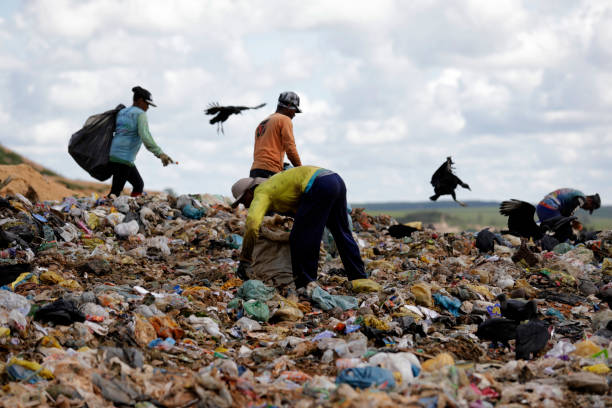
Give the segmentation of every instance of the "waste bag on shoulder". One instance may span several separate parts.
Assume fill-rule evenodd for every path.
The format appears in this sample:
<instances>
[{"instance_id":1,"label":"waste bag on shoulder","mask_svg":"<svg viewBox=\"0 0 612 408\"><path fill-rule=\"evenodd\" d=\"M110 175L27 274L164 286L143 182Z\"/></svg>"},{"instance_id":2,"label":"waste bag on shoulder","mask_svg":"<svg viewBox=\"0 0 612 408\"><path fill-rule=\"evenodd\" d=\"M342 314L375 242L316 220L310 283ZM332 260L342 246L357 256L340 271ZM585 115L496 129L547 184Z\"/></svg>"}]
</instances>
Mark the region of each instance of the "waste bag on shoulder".
<instances>
[{"instance_id":1,"label":"waste bag on shoulder","mask_svg":"<svg viewBox=\"0 0 612 408\"><path fill-rule=\"evenodd\" d=\"M90 116L86 121L83 127L71 136L68 148L69 153L79 165L93 177L101 181L108 179L112 175L108 166L110 149L116 124L116 117L119 111L126 107L120 103L116 108L102 113Z\"/></svg>"}]
</instances>

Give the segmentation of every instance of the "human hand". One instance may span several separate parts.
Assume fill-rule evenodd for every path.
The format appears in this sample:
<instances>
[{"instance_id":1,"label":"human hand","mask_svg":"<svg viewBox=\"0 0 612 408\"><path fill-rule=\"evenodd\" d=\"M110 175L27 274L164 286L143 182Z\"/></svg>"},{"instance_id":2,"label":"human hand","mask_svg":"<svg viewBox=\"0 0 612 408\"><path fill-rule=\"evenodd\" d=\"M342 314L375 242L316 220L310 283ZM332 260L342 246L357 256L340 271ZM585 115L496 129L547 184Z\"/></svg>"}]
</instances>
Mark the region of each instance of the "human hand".
<instances>
[{"instance_id":1,"label":"human hand","mask_svg":"<svg viewBox=\"0 0 612 408\"><path fill-rule=\"evenodd\" d=\"M174 162L169 156L164 153L162 153L159 157L162 162L162 163L165 168L168 164L174 163Z\"/></svg>"},{"instance_id":2,"label":"human hand","mask_svg":"<svg viewBox=\"0 0 612 408\"><path fill-rule=\"evenodd\" d=\"M240 261L239 265L236 272L237 277L243 280L244 281L249 280L249 278L246 272L247 268L251 265L248 262L244 261Z\"/></svg>"}]
</instances>

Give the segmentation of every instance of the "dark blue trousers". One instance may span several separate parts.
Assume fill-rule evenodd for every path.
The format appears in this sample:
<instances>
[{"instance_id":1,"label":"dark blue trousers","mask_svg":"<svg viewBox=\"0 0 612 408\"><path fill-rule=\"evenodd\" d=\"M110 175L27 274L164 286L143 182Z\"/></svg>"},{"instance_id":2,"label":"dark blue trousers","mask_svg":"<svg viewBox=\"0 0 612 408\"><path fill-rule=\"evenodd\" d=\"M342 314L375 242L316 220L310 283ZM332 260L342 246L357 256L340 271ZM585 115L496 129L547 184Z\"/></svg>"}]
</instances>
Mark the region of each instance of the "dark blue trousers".
<instances>
[{"instance_id":1,"label":"dark blue trousers","mask_svg":"<svg viewBox=\"0 0 612 408\"><path fill-rule=\"evenodd\" d=\"M334 173L316 179L307 193L302 194L290 236L290 245L292 261L292 267L296 288L305 287L310 281L316 281L318 265L320 245L325 225L329 229L335 241L340 256L349 279L367 278L363 261L360 255L358 246L353 237L348 225L347 212L346 187L340 176Z\"/></svg>"}]
</instances>

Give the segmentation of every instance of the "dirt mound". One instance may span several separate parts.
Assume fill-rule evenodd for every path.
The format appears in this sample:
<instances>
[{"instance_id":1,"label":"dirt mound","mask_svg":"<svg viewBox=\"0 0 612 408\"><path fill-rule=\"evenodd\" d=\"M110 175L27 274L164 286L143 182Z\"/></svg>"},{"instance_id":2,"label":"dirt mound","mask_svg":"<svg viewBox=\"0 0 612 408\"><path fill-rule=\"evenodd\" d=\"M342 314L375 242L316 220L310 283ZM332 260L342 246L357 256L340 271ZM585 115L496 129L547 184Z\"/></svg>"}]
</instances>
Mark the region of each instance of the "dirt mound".
<instances>
[{"instance_id":1,"label":"dirt mound","mask_svg":"<svg viewBox=\"0 0 612 408\"><path fill-rule=\"evenodd\" d=\"M43 175L26 163L17 165L0 165L0 180L4 180L11 175L12 181L5 187L0 190L0 195L14 194L19 193L35 201L56 200L62 200L65 196L82 195L82 191L71 190L64 185L49 177Z\"/></svg>"}]
</instances>

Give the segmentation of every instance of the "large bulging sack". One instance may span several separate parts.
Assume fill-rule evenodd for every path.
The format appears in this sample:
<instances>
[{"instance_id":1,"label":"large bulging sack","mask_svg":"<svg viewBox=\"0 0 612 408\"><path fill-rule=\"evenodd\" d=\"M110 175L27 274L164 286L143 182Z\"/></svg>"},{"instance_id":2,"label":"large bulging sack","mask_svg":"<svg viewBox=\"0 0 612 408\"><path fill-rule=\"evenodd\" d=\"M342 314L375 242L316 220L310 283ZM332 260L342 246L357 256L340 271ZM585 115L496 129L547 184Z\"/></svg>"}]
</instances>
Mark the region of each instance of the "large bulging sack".
<instances>
[{"instance_id":1,"label":"large bulging sack","mask_svg":"<svg viewBox=\"0 0 612 408\"><path fill-rule=\"evenodd\" d=\"M251 269L248 273L251 278L260 280L269 286L276 287L283 287L293 282L293 278L289 238L289 233L281 234L277 236L271 236L270 232L264 231L260 236L253 250L253 256L254 260Z\"/></svg>"},{"instance_id":2,"label":"large bulging sack","mask_svg":"<svg viewBox=\"0 0 612 408\"><path fill-rule=\"evenodd\" d=\"M103 113L91 116L87 119L82 129L72 135L68 147L68 151L77 163L93 177L101 181L103 181L111 177L111 173L108 165L110 149L116 124L116 117L118 112L126 106L120 104L115 109L107 111Z\"/></svg>"}]
</instances>

